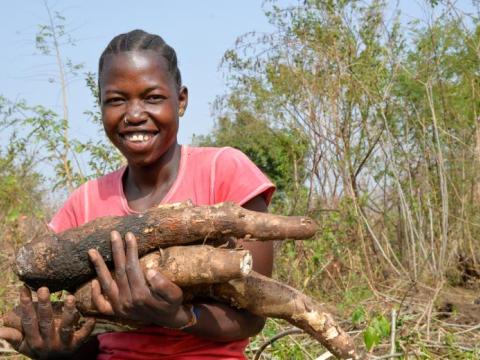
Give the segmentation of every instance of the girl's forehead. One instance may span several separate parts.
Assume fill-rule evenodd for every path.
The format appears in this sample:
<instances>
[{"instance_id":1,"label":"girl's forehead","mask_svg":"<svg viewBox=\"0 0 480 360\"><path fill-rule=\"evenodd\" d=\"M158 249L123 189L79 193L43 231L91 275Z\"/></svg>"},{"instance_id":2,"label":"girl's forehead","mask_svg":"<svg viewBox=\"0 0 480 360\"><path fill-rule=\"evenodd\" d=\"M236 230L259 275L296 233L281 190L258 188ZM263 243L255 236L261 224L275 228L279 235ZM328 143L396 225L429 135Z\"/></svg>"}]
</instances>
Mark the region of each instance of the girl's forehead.
<instances>
[{"instance_id":1,"label":"girl's forehead","mask_svg":"<svg viewBox=\"0 0 480 360\"><path fill-rule=\"evenodd\" d=\"M167 71L168 67L165 58L158 52L151 50L135 50L133 51L128 51L108 54L104 60L103 69L104 72L112 69L118 69L119 67L136 68L140 69L147 68L158 68L158 70Z\"/></svg>"},{"instance_id":2,"label":"girl's forehead","mask_svg":"<svg viewBox=\"0 0 480 360\"><path fill-rule=\"evenodd\" d=\"M102 82L116 79L141 75L142 76L147 75L159 77L163 78L165 80L170 77L168 71L168 66L165 58L157 52L150 50L137 50L135 51L127 51L114 54L110 54L105 58L102 71L101 80Z\"/></svg>"}]
</instances>

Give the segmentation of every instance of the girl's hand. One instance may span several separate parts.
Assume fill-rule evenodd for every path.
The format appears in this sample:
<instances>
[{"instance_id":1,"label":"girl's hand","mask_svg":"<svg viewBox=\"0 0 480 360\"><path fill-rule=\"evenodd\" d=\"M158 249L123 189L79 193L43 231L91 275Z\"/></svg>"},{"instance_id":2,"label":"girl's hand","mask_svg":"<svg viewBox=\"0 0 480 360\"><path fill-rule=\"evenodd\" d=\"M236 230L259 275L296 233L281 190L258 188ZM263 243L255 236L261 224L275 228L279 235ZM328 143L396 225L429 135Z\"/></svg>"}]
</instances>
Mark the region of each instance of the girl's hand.
<instances>
[{"instance_id":1,"label":"girl's hand","mask_svg":"<svg viewBox=\"0 0 480 360\"><path fill-rule=\"evenodd\" d=\"M92 282L92 299L98 311L104 314L132 320L139 320L145 323L150 323L171 328L183 328L195 324L195 316L190 307L182 305L183 294L180 288L158 272L151 270L146 273L148 284L140 266L136 239L132 233L127 233L125 237L126 250L120 234L114 230L111 234L111 242L114 264L114 279L108 269L101 255L94 249L89 249L89 257L95 267L98 279Z\"/></svg>"},{"instance_id":2,"label":"girl's hand","mask_svg":"<svg viewBox=\"0 0 480 360\"><path fill-rule=\"evenodd\" d=\"M75 300L74 296L70 295L65 300L61 319L54 318L53 313L49 290L45 287L40 288L37 292L38 302L38 308L35 309L32 299L31 291L27 287L23 287L20 293L20 304L22 313L21 320L23 330L23 334L18 330L11 328L0 328L0 337L7 341L19 352L35 359L52 359L69 358L78 349L91 333L95 324L95 320L90 318L77 330L75 330L78 324L79 316L75 306Z\"/></svg>"}]
</instances>

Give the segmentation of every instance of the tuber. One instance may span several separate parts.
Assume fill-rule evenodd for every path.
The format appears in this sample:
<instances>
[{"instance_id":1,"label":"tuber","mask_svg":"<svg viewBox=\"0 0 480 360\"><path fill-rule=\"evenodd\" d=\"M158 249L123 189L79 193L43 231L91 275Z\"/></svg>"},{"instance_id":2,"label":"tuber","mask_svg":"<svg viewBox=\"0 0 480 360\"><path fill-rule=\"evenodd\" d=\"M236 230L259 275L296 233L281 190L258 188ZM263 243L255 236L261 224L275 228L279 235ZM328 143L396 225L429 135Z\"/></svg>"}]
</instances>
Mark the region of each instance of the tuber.
<instances>
[{"instance_id":1,"label":"tuber","mask_svg":"<svg viewBox=\"0 0 480 360\"><path fill-rule=\"evenodd\" d=\"M160 271L170 279L185 290L186 296L190 301L196 296L213 298L227 303L235 307L245 309L256 315L283 319L306 332L317 340L336 356L343 359L359 359L360 355L356 353L352 339L336 324L332 317L321 304L291 287L259 274L251 270L251 264L246 250L219 249L200 245L198 246L181 246L164 249L141 258L141 265L145 271L150 268ZM77 307L84 316L103 317L95 309L91 300L91 287L88 283L78 289L75 294L77 301ZM20 320L18 308L5 315L3 319L4 325L20 329ZM109 321L126 324L128 328L147 325L115 318L107 318ZM200 261L192 263L190 260L204 256L214 258L213 262ZM61 307L57 304L54 308L60 311ZM227 272L225 265L231 269ZM224 275L230 273L229 279Z\"/></svg>"},{"instance_id":2,"label":"tuber","mask_svg":"<svg viewBox=\"0 0 480 360\"><path fill-rule=\"evenodd\" d=\"M109 240L111 231L116 230L123 234L129 231L136 235L140 257L159 248L215 239L241 238L255 240L303 239L312 237L317 229L316 225L311 219L304 217L288 217L250 211L232 203L223 203L211 206L194 206L189 202L158 206L141 214L121 217L105 217L96 219L77 228L70 229L58 234L51 233L27 244L19 249L16 260L16 271L20 279L34 289L46 285L52 292L64 289L72 291L95 276L95 271L86 254L90 248L95 248L101 253L108 266L112 266L112 254Z\"/></svg>"}]
</instances>

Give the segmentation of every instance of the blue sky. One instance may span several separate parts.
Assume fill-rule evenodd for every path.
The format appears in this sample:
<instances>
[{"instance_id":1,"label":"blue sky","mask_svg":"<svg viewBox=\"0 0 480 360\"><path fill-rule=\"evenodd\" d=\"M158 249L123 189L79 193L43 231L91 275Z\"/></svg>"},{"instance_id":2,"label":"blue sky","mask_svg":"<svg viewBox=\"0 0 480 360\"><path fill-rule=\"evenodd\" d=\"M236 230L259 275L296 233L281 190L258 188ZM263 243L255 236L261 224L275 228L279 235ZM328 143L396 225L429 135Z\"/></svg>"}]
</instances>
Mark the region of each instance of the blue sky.
<instances>
[{"instance_id":1,"label":"blue sky","mask_svg":"<svg viewBox=\"0 0 480 360\"><path fill-rule=\"evenodd\" d=\"M138 28L159 34L177 50L184 83L190 90L189 108L182 121L179 137L180 143L189 143L193 134L205 134L212 128L213 122L210 111L210 105L217 95L225 93L225 84L219 65L223 53L234 45L235 39L240 35L250 31L267 32L273 30L263 13L261 0L186 0L182 1L148 0L138 0L134 2L106 0L48 0L51 9L58 11L67 18L67 24L77 42L76 47L63 47L62 51L75 62L85 62L85 71L96 71L98 57L110 39L117 34ZM48 82L48 73L55 72L54 59L35 55L34 40L39 24L47 24L48 16L42 0L30 0L16 1L3 1L0 14L2 53L0 57L0 93L10 99L24 98L31 104L41 104L61 113L60 87ZM69 88L69 103L72 134L84 139L97 136L95 128L89 124L82 112L91 108L93 100L85 85L83 77L79 77ZM405 20L424 16L425 3L421 1L399 0ZM469 0L457 1L459 7L468 6ZM286 1L280 3L296 3L296 0ZM395 5L398 1L390 1L391 6Z\"/></svg>"}]
</instances>

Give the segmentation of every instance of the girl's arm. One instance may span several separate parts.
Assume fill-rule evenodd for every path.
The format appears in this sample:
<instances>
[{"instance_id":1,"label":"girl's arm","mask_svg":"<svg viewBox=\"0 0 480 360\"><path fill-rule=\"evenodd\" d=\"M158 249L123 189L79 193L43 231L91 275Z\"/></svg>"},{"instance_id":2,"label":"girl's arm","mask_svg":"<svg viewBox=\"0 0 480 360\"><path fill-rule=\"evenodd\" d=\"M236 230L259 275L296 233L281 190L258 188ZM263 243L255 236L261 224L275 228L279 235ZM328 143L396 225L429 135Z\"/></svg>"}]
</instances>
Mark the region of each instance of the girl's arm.
<instances>
[{"instance_id":1,"label":"girl's arm","mask_svg":"<svg viewBox=\"0 0 480 360\"><path fill-rule=\"evenodd\" d=\"M197 323L193 326L183 331L214 340L221 341L229 341L243 339L256 335L262 330L265 323L265 319L261 317L254 315L245 310L238 310L219 302L213 302L209 303L195 304L196 312L198 315ZM251 251L253 258L253 270L267 276L271 276L273 264L273 245L270 240L269 242L244 242L240 244L245 248ZM262 212L267 212L267 206L264 197L259 195L242 206L247 209Z\"/></svg>"},{"instance_id":2,"label":"girl's arm","mask_svg":"<svg viewBox=\"0 0 480 360\"><path fill-rule=\"evenodd\" d=\"M196 335L219 341L229 341L243 339L254 335L263 329L264 319L242 310L237 310L223 304L212 302L208 303L196 304L195 315L189 305L183 305L183 293L180 288L160 273L150 270L146 273L147 281L139 264L136 239L130 232L125 235L125 246L119 232L112 232L111 242L113 258L115 266L113 277L108 269L101 255L94 249L89 250L90 259L95 267L98 279L92 282L92 299L98 311L102 314L150 323L165 327L182 329ZM271 274L273 259L273 247L271 243L252 243L243 243L245 248L252 250L253 262L253 269L267 276ZM259 211L266 211L266 202L262 196L258 196L244 205L248 209ZM198 317L196 323L194 317Z\"/></svg>"}]
</instances>

